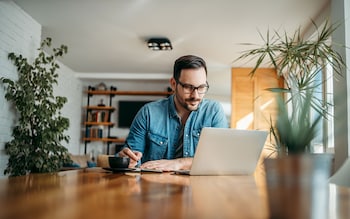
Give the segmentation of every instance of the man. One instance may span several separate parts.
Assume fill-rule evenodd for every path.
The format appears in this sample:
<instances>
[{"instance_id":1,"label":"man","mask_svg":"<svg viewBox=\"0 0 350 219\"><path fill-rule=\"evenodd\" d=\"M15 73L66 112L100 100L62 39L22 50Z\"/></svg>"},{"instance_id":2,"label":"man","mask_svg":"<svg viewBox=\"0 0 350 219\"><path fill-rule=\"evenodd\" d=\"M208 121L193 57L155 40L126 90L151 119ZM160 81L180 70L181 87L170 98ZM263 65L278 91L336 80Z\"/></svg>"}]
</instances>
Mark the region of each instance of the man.
<instances>
[{"instance_id":1,"label":"man","mask_svg":"<svg viewBox=\"0 0 350 219\"><path fill-rule=\"evenodd\" d=\"M141 161L141 168L156 169L167 171L183 169L190 169L201 131L203 127L229 127L222 107L218 102L211 100L203 99L209 88L207 80L207 69L205 61L199 57L191 55L179 57L175 62L173 76L170 80L170 84L174 94L167 98L146 104L137 114L130 128L125 147L117 155L130 157L130 163L129 167L133 167Z\"/></svg>"}]
</instances>

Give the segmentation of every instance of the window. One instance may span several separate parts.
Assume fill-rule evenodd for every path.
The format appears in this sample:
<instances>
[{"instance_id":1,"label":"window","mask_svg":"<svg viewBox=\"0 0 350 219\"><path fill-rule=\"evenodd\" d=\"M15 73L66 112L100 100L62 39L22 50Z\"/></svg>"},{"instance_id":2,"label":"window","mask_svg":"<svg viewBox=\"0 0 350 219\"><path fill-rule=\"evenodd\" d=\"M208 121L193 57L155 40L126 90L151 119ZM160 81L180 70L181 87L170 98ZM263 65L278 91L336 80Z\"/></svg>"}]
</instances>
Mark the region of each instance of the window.
<instances>
[{"instance_id":1,"label":"window","mask_svg":"<svg viewBox=\"0 0 350 219\"><path fill-rule=\"evenodd\" d=\"M333 117L334 113L333 114L334 109L333 104L333 79L332 81L333 73L332 68L329 64L326 68L318 72L317 78L315 78L315 83L317 86L315 94L315 98L321 101L324 106L326 107L328 116L322 119L322 122L318 126L318 131L319 135L312 141L311 151L317 153L334 152L334 136L333 131L334 121ZM310 114L311 114L310 118L313 119L317 116L318 112L315 110L311 110Z\"/></svg>"}]
</instances>

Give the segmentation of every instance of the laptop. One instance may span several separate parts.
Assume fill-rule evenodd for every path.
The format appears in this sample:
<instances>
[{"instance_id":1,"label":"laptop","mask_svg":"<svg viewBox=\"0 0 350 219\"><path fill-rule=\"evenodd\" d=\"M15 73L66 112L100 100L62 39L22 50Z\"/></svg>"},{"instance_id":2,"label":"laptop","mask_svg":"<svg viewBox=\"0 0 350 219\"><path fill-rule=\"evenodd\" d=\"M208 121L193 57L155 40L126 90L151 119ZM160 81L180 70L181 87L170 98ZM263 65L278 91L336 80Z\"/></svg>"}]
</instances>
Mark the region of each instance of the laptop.
<instances>
[{"instance_id":1,"label":"laptop","mask_svg":"<svg viewBox=\"0 0 350 219\"><path fill-rule=\"evenodd\" d=\"M190 170L179 170L175 171L175 174L195 175L252 175L255 170L267 137L268 133L267 131L253 130L245 130L226 128L209 128L207 127L202 129L200 137Z\"/></svg>"}]
</instances>

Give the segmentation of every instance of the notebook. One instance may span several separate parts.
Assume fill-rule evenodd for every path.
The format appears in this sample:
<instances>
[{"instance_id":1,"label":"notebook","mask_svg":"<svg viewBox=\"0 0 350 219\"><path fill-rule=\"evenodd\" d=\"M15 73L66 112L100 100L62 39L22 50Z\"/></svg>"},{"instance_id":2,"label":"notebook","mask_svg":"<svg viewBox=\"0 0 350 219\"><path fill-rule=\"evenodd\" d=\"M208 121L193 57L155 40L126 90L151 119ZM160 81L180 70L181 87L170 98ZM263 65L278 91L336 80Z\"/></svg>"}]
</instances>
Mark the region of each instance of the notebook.
<instances>
[{"instance_id":1,"label":"notebook","mask_svg":"<svg viewBox=\"0 0 350 219\"><path fill-rule=\"evenodd\" d=\"M200 137L192 164L191 170L183 170L175 171L176 174L199 175L250 175L254 173L258 161L267 137L268 133L267 131L250 130L244 130L225 128L203 128Z\"/></svg>"}]
</instances>

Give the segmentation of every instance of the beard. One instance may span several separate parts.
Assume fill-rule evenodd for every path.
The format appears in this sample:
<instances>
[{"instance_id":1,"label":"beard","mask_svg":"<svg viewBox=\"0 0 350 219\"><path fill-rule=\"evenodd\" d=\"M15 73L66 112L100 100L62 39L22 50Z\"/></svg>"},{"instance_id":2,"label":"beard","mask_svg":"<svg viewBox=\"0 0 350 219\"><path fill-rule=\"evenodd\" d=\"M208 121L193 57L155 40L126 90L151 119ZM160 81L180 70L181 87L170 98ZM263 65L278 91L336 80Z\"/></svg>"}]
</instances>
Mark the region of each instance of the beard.
<instances>
[{"instance_id":1,"label":"beard","mask_svg":"<svg viewBox=\"0 0 350 219\"><path fill-rule=\"evenodd\" d=\"M186 110L189 111L194 111L198 110L199 106L200 103L202 99L196 98L190 98L184 99L184 100L180 97L176 95L176 97L180 106Z\"/></svg>"},{"instance_id":2,"label":"beard","mask_svg":"<svg viewBox=\"0 0 350 219\"><path fill-rule=\"evenodd\" d=\"M184 105L186 106L184 108L188 110L189 111L194 111L198 110L200 102L201 102L201 99L191 98L187 98L189 99L185 99Z\"/></svg>"}]
</instances>

